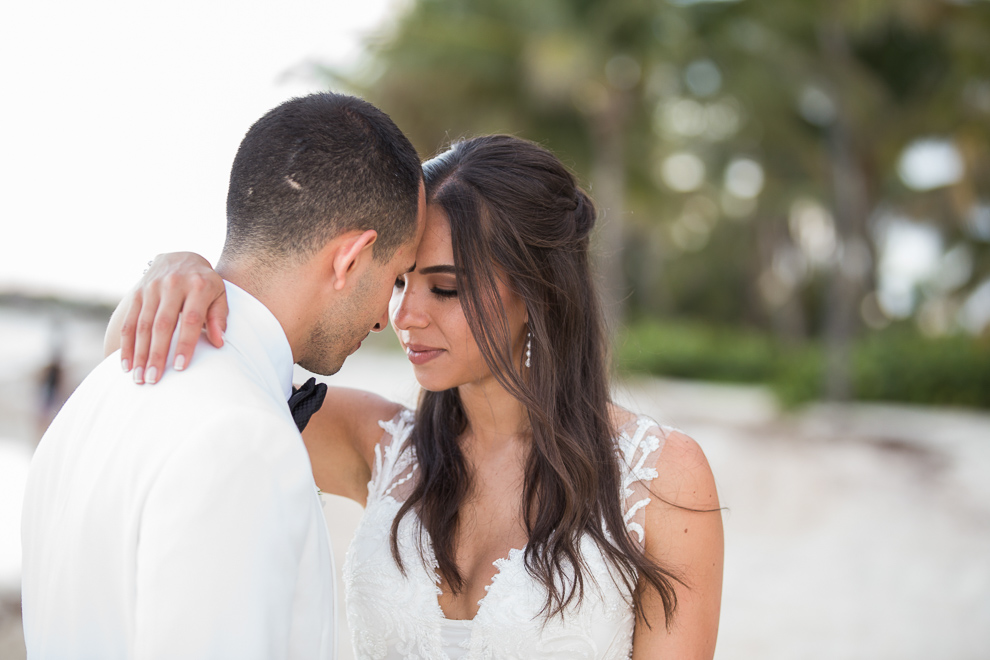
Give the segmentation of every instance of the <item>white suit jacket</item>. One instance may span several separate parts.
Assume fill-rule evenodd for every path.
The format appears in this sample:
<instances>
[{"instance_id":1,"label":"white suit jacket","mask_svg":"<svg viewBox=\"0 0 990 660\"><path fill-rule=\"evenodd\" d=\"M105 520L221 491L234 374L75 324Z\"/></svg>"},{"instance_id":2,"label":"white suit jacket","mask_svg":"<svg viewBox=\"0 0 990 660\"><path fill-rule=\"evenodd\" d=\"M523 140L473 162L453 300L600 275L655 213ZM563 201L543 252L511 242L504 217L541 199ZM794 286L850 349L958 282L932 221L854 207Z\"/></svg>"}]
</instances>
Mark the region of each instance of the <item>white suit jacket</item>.
<instances>
[{"instance_id":1,"label":"white suit jacket","mask_svg":"<svg viewBox=\"0 0 990 660\"><path fill-rule=\"evenodd\" d=\"M279 322L264 305L234 285L226 283L230 311L223 349L214 349L202 338L192 361L183 373L169 372L158 384L138 386L120 368L118 354L108 358L87 377L63 408L38 446L29 475L22 522L22 597L24 630L29 658L170 659L332 659L335 633L333 566L325 523L306 450L288 409L293 363L290 347Z\"/></svg>"}]
</instances>

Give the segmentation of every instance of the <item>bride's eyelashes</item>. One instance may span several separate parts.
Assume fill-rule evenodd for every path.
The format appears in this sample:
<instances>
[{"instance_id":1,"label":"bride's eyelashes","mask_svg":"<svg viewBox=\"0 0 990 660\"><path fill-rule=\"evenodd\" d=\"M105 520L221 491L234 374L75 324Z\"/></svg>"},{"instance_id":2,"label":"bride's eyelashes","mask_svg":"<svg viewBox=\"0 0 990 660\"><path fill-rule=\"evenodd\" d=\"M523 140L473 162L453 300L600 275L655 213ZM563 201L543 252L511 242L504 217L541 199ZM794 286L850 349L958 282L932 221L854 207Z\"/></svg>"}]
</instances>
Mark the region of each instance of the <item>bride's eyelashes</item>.
<instances>
[{"instance_id":1,"label":"bride's eyelashes","mask_svg":"<svg viewBox=\"0 0 990 660\"><path fill-rule=\"evenodd\" d=\"M437 286L430 287L430 292L440 299L448 299L457 297L458 293L456 289L445 288ZM405 286L405 281L403 276L396 279L394 284L394 288L399 289L403 289Z\"/></svg>"},{"instance_id":2,"label":"bride's eyelashes","mask_svg":"<svg viewBox=\"0 0 990 660\"><path fill-rule=\"evenodd\" d=\"M457 297L458 293L456 289L447 289L436 287L431 287L430 291L435 295L440 298L444 298L444 299Z\"/></svg>"}]
</instances>

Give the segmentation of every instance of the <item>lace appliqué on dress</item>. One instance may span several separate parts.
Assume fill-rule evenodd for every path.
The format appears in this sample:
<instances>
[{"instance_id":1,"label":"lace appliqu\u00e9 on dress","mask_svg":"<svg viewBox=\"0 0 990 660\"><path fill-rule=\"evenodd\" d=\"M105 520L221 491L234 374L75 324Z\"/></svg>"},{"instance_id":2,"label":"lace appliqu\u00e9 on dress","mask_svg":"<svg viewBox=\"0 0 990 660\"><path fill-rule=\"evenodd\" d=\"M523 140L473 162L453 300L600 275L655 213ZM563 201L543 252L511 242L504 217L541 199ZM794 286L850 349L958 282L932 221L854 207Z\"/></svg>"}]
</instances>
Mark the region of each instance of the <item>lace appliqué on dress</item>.
<instances>
[{"instance_id":1,"label":"lace appliqu\u00e9 on dress","mask_svg":"<svg viewBox=\"0 0 990 660\"><path fill-rule=\"evenodd\" d=\"M668 427L661 427L652 419L645 417L638 417L621 429L616 441L617 448L620 458L622 489L624 505L624 521L629 532L635 534L641 546L645 544L645 532L644 527L645 507L651 502L649 488L652 482L658 475L655 465L666 439L666 435L672 430Z\"/></svg>"},{"instance_id":2,"label":"lace appliqu\u00e9 on dress","mask_svg":"<svg viewBox=\"0 0 990 660\"><path fill-rule=\"evenodd\" d=\"M377 422L384 432L383 438L374 448L375 459L372 469L372 478L369 484L369 506L373 498L377 500L387 495L391 495L394 490L406 483L412 478L416 468L415 456L413 450L404 451L413 427L414 413L404 408L391 420Z\"/></svg>"}]
</instances>

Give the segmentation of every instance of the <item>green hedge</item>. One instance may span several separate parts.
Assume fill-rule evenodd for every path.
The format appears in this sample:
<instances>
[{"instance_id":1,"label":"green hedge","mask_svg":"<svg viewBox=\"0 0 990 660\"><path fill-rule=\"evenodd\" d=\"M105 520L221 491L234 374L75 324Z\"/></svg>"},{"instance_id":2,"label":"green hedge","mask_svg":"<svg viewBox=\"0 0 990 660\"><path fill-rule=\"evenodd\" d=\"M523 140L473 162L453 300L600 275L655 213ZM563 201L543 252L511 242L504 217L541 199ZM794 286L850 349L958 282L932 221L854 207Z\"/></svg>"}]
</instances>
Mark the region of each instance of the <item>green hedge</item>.
<instances>
[{"instance_id":1,"label":"green hedge","mask_svg":"<svg viewBox=\"0 0 990 660\"><path fill-rule=\"evenodd\" d=\"M778 352L773 343L766 336L734 329L727 329L686 322L659 323L655 322L644 322L630 326L620 339L617 355L619 368L623 370L643 372L682 378L736 382L765 382L772 379L777 368Z\"/></svg>"},{"instance_id":2,"label":"green hedge","mask_svg":"<svg viewBox=\"0 0 990 660\"><path fill-rule=\"evenodd\" d=\"M810 342L799 347L783 345L768 335L740 329L715 327L699 323L646 321L631 325L619 340L617 358L620 370L694 379L765 384L772 387L785 405L793 405L820 398L824 379L824 349L819 342ZM933 339L921 336L909 326L900 326L866 335L852 346L852 382L854 399L953 405L990 408L990 344L964 335Z\"/></svg>"}]
</instances>

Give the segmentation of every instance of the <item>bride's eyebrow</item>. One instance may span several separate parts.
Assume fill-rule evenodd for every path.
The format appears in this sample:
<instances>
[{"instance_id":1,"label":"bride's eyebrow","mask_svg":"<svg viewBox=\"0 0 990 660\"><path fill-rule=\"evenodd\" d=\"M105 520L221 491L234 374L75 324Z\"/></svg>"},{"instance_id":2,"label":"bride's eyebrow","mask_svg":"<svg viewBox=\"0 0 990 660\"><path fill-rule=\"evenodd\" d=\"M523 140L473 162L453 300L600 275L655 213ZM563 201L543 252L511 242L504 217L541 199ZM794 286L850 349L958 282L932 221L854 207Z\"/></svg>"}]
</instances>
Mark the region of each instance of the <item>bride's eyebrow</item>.
<instances>
[{"instance_id":1,"label":"bride's eyebrow","mask_svg":"<svg viewBox=\"0 0 990 660\"><path fill-rule=\"evenodd\" d=\"M445 274L457 274L454 265L436 265L425 267L418 271L421 274L427 275L436 273Z\"/></svg>"}]
</instances>

